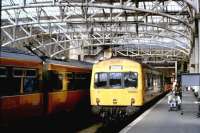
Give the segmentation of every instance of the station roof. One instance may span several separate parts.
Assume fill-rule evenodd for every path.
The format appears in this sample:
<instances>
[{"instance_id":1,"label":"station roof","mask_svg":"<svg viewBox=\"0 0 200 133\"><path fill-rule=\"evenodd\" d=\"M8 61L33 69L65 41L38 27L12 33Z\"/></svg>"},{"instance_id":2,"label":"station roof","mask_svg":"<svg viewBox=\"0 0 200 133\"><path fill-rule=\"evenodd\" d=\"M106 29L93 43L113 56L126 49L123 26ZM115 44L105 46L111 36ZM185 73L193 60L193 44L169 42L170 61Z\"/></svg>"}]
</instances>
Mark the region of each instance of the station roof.
<instances>
[{"instance_id":1,"label":"station roof","mask_svg":"<svg viewBox=\"0 0 200 133\"><path fill-rule=\"evenodd\" d=\"M143 57L146 61L150 57L154 57L163 60L182 60L187 61L194 43L194 35L195 27L193 25L196 10L193 1L189 0L108 0L22 0L2 0L2 6L1 10L2 18L2 24L1 26L2 34L1 38L2 42L2 47L8 46L21 48L30 43L34 45L33 50L41 49L48 57L61 57L66 54L66 52L72 49L81 49L81 51L87 51L92 47L97 49L95 54L97 54L99 49L103 49L106 47L110 47L115 55L137 57ZM90 52L83 52L82 55L90 54Z\"/></svg>"}]
</instances>

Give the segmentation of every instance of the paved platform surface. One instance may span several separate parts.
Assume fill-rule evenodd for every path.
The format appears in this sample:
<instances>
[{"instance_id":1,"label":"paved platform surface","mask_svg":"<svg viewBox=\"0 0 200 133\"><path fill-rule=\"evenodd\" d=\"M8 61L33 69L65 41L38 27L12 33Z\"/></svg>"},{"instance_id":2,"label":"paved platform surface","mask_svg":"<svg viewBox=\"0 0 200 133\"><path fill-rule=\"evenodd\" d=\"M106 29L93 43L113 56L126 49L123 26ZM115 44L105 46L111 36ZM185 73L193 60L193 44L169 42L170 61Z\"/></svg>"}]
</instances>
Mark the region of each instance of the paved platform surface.
<instances>
[{"instance_id":1,"label":"paved platform surface","mask_svg":"<svg viewBox=\"0 0 200 133\"><path fill-rule=\"evenodd\" d=\"M166 96L162 99L155 105L151 108L145 112L139 117L122 130L121 129L120 133L200 133L200 118L197 117L198 108L198 104L196 103L197 99L194 96L192 91L183 91L182 106L183 111L183 115L181 115L181 111L168 111L167 96L169 95Z\"/></svg>"}]
</instances>

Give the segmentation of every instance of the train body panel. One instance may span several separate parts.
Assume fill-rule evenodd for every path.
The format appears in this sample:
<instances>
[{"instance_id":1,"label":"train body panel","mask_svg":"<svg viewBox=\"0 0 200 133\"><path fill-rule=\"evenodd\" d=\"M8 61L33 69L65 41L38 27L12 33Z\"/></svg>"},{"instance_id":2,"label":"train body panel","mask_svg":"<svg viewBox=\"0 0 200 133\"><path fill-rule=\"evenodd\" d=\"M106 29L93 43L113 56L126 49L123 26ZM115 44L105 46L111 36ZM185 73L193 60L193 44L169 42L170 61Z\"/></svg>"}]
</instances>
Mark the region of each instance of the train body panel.
<instances>
[{"instance_id":1,"label":"train body panel","mask_svg":"<svg viewBox=\"0 0 200 133\"><path fill-rule=\"evenodd\" d=\"M48 108L47 113L49 114L58 112L63 110L67 110L67 104L66 106L67 100L67 91L65 91L67 90L63 91L49 92L48 95Z\"/></svg>"},{"instance_id":2,"label":"train body panel","mask_svg":"<svg viewBox=\"0 0 200 133\"><path fill-rule=\"evenodd\" d=\"M100 100L99 105L111 106L115 105L120 106L126 106L130 105L139 106L143 104L143 99L141 99L141 98L143 94L142 90L143 88L143 83L141 79L143 78L141 66L140 64L129 60L112 59L114 60L106 60L108 61L98 63L93 66L93 72L91 84L91 88L90 93L92 94L91 97L91 105L97 105L98 100ZM105 86L105 87L95 87L94 81L95 79L95 74L99 73L102 75L96 75L97 76L102 76L107 74L107 77L114 76L116 75L114 74L123 75L127 75L127 76L133 73L133 77L135 73L135 75L138 81L137 85L134 86L136 87L129 87L129 85L126 86L122 84L125 84L126 80L116 89L115 88L110 86L110 87ZM108 78L104 80L109 80L109 78ZM122 89L121 86L125 86ZM114 75L109 75L109 74L113 74Z\"/></svg>"},{"instance_id":3,"label":"train body panel","mask_svg":"<svg viewBox=\"0 0 200 133\"><path fill-rule=\"evenodd\" d=\"M76 66L71 64L65 63L58 61L49 61L48 64L47 70L52 72L57 73L59 79L62 85L61 87L56 87L52 88L53 91L57 90L57 92L50 92L48 96L49 96L49 99L48 113L51 113L57 111L64 110L69 111L74 110L74 108L80 104L78 103L82 103L82 101L89 98L89 95L87 95L89 92L89 86L87 88L86 85L87 84L89 85L89 82L85 81L85 83L81 85L84 81L80 82L76 81L79 80L91 80L86 78L87 74L90 74L91 70L91 68L85 66L77 65ZM74 85L72 84L76 84L76 86Z\"/></svg>"},{"instance_id":4,"label":"train body panel","mask_svg":"<svg viewBox=\"0 0 200 133\"><path fill-rule=\"evenodd\" d=\"M150 67L128 59L116 58L112 58L114 59L109 59L98 63L93 65L92 73L92 77L91 81L90 90L91 103L94 113L99 113L101 116L105 116L105 114L110 114L114 112L116 114L121 114L121 112L125 112L124 114L131 114L139 108L137 107L141 107L145 104L161 94L162 92L162 87L161 82L162 74L154 69Z\"/></svg>"},{"instance_id":5,"label":"train body panel","mask_svg":"<svg viewBox=\"0 0 200 133\"><path fill-rule=\"evenodd\" d=\"M21 119L34 116L49 115L61 111L72 111L85 99L89 99L89 88L90 82L91 64L89 63L74 60L70 60L66 62L62 61L55 60L51 60L47 59L46 61L41 60L40 58L32 54L15 49L11 48L4 48L3 46L0 56L0 82L1 86L0 93L0 122L15 120Z\"/></svg>"},{"instance_id":6,"label":"train body panel","mask_svg":"<svg viewBox=\"0 0 200 133\"><path fill-rule=\"evenodd\" d=\"M81 104L85 102L88 102L89 104L89 90L85 91L86 90L76 90L74 91L68 91L68 96L67 100L68 99L66 103L67 104L67 108L69 111L74 109Z\"/></svg>"},{"instance_id":7,"label":"train body panel","mask_svg":"<svg viewBox=\"0 0 200 133\"><path fill-rule=\"evenodd\" d=\"M13 121L11 120L26 118L32 116L38 116L42 115L44 110L43 105L43 94L41 93L33 93L35 94L21 95L9 96L1 97L0 100L1 109L0 107L1 113L0 111L1 119L4 121Z\"/></svg>"},{"instance_id":8,"label":"train body panel","mask_svg":"<svg viewBox=\"0 0 200 133\"><path fill-rule=\"evenodd\" d=\"M142 93L139 93L136 91L124 89L113 89L111 94L110 90L105 89L101 89L99 90L91 91L92 94L91 99L92 100L91 105L95 105L112 106L141 106L143 103L141 97Z\"/></svg>"}]
</instances>

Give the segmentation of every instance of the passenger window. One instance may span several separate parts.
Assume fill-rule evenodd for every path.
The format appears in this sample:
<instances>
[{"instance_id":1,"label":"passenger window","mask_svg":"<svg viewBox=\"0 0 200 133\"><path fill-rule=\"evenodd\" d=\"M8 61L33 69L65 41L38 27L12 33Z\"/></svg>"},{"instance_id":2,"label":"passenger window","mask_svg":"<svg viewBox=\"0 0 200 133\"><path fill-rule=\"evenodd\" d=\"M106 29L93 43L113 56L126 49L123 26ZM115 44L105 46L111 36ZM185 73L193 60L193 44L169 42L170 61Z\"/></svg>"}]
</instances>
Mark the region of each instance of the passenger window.
<instances>
[{"instance_id":1,"label":"passenger window","mask_svg":"<svg viewBox=\"0 0 200 133\"><path fill-rule=\"evenodd\" d=\"M47 77L45 78L47 78L45 82L46 86L49 91L57 90L61 90L63 86L62 83L62 81L61 76L60 78L58 72L53 70L49 70L47 73Z\"/></svg>"},{"instance_id":2,"label":"passenger window","mask_svg":"<svg viewBox=\"0 0 200 133\"><path fill-rule=\"evenodd\" d=\"M23 92L25 93L29 93L36 92L40 90L39 85L39 80L37 74L37 70L35 69L26 69L24 70L25 72L23 87Z\"/></svg>"},{"instance_id":3,"label":"passenger window","mask_svg":"<svg viewBox=\"0 0 200 133\"><path fill-rule=\"evenodd\" d=\"M83 82L84 82L85 86L84 86L86 90L87 88L89 90L90 89L90 85L91 75L88 73L86 73L85 76L85 78Z\"/></svg>"},{"instance_id":4,"label":"passenger window","mask_svg":"<svg viewBox=\"0 0 200 133\"><path fill-rule=\"evenodd\" d=\"M23 69L18 68L14 68L16 69L13 69L13 77L23 77Z\"/></svg>"},{"instance_id":5,"label":"passenger window","mask_svg":"<svg viewBox=\"0 0 200 133\"><path fill-rule=\"evenodd\" d=\"M67 73L68 85L67 89L69 90L73 90L74 88L74 73Z\"/></svg>"},{"instance_id":6,"label":"passenger window","mask_svg":"<svg viewBox=\"0 0 200 133\"><path fill-rule=\"evenodd\" d=\"M77 90L79 89L83 89L84 86L82 81L83 75L79 73L75 73L75 77L74 80L75 78L74 83L74 89Z\"/></svg>"},{"instance_id":7,"label":"passenger window","mask_svg":"<svg viewBox=\"0 0 200 133\"><path fill-rule=\"evenodd\" d=\"M31 77L35 78L37 76L36 71L37 70L26 70L26 77Z\"/></svg>"},{"instance_id":8,"label":"passenger window","mask_svg":"<svg viewBox=\"0 0 200 133\"><path fill-rule=\"evenodd\" d=\"M0 67L0 77L4 78L7 77L8 73L8 69L7 71L6 67Z\"/></svg>"},{"instance_id":9,"label":"passenger window","mask_svg":"<svg viewBox=\"0 0 200 133\"><path fill-rule=\"evenodd\" d=\"M0 67L0 86L1 84L0 91L0 96L8 95L10 91L9 88L10 83L8 81L8 71L6 67Z\"/></svg>"},{"instance_id":10,"label":"passenger window","mask_svg":"<svg viewBox=\"0 0 200 133\"><path fill-rule=\"evenodd\" d=\"M29 93L34 92L38 90L38 84L37 86L38 83L36 79L34 78L26 77L24 80L24 93Z\"/></svg>"}]
</instances>

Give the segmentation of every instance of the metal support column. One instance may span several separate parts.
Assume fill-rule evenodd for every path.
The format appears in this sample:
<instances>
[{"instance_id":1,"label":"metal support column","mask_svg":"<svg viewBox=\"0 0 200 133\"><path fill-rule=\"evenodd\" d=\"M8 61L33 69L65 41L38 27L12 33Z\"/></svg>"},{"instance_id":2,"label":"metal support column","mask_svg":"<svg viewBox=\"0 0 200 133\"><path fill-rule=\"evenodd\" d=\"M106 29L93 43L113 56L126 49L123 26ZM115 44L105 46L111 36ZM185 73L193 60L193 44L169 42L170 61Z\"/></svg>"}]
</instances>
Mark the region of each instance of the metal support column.
<instances>
[{"instance_id":1,"label":"metal support column","mask_svg":"<svg viewBox=\"0 0 200 133\"><path fill-rule=\"evenodd\" d=\"M199 32L198 37L199 40L198 45L198 71L196 72L200 73L200 18L198 21L198 34Z\"/></svg>"},{"instance_id":2,"label":"metal support column","mask_svg":"<svg viewBox=\"0 0 200 133\"><path fill-rule=\"evenodd\" d=\"M197 56L198 60L198 69L197 73L200 73L200 17L197 17L198 21L197 19L198 23L198 40L199 38L198 43L198 58ZM200 1L198 0L196 0L197 8L197 15L200 16ZM200 104L199 104L197 116L200 117Z\"/></svg>"},{"instance_id":3,"label":"metal support column","mask_svg":"<svg viewBox=\"0 0 200 133\"><path fill-rule=\"evenodd\" d=\"M194 55L194 59L195 67L195 73L198 73L199 71L199 38L196 37L195 40ZM199 36L198 35L198 37L199 37Z\"/></svg>"},{"instance_id":4,"label":"metal support column","mask_svg":"<svg viewBox=\"0 0 200 133\"><path fill-rule=\"evenodd\" d=\"M177 79L177 61L175 61L175 79Z\"/></svg>"},{"instance_id":5,"label":"metal support column","mask_svg":"<svg viewBox=\"0 0 200 133\"><path fill-rule=\"evenodd\" d=\"M195 57L194 54L195 56L194 52L194 48L193 48L190 59L190 73L194 73L195 71L195 64L194 66L195 62L194 61Z\"/></svg>"},{"instance_id":6,"label":"metal support column","mask_svg":"<svg viewBox=\"0 0 200 133\"><path fill-rule=\"evenodd\" d=\"M199 17L198 18L198 40L199 38L198 43L198 50L197 48L198 54L198 58L197 56L198 60L198 69L197 73L200 73L200 17ZM199 15L200 16L200 1L198 0L196 0L197 5L197 9L198 17Z\"/></svg>"}]
</instances>

